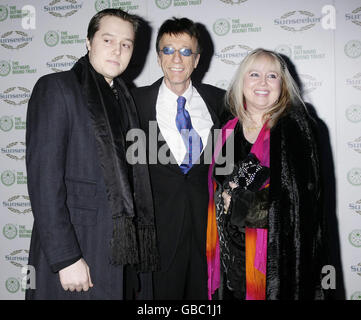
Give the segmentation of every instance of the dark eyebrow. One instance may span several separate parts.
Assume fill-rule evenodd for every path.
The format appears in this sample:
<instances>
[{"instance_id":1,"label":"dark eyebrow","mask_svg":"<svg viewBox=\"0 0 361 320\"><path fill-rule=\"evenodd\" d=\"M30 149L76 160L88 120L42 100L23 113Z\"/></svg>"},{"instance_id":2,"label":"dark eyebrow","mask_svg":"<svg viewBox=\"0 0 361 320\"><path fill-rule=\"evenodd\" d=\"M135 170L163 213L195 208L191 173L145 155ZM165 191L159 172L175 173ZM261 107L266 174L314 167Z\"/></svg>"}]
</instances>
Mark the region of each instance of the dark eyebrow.
<instances>
[{"instance_id":1,"label":"dark eyebrow","mask_svg":"<svg viewBox=\"0 0 361 320\"><path fill-rule=\"evenodd\" d=\"M102 36L108 36L115 37L115 34L108 33L104 33L100 36L104 37ZM133 43L134 43L134 40L129 38L124 39L128 41L129 41Z\"/></svg>"}]
</instances>

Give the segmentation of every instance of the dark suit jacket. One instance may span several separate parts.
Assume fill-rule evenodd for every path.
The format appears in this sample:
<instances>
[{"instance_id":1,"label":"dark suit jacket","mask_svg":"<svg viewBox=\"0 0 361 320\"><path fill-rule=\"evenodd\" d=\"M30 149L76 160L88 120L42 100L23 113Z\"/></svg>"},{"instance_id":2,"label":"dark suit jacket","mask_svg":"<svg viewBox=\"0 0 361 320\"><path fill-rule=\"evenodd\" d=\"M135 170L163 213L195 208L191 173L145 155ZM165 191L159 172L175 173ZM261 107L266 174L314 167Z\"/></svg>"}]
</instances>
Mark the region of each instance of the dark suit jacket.
<instances>
[{"instance_id":1,"label":"dark suit jacket","mask_svg":"<svg viewBox=\"0 0 361 320\"><path fill-rule=\"evenodd\" d=\"M185 216L185 213L191 213L193 226L193 234L196 238L196 243L200 246L197 249L204 253L204 265L199 267L206 268L206 235L208 196L207 176L209 163L204 165L204 153L201 155L200 164L195 164L186 175L183 174L170 152L169 148L164 141L159 141L157 149L148 147L151 159L153 152L157 153L160 148L168 151L173 161L169 164L164 164L158 163L149 165L154 203L158 242L160 254L161 271L166 271L169 267L175 255L180 240L180 234ZM145 132L149 142L149 121L156 121L156 102L162 79L160 79L150 86L137 88L132 91L140 119L140 125ZM224 112L223 105L224 90L215 87L210 85L192 83L197 90L205 102L214 123L211 133L214 128L220 128ZM211 148L213 138L209 136L207 148ZM160 132L157 125L157 136ZM156 139L156 137L151 137L151 139Z\"/></svg>"},{"instance_id":2,"label":"dark suit jacket","mask_svg":"<svg viewBox=\"0 0 361 320\"><path fill-rule=\"evenodd\" d=\"M123 299L123 266L114 266L109 263L110 251L109 243L112 237L112 218L106 195L106 189L97 153L94 132L87 106L87 102L82 92L82 86L73 70L42 77L35 85L28 107L26 140L27 144L26 162L28 173L28 187L34 218L34 222L28 263L36 268L36 289L26 291L26 299ZM76 259L82 256L89 266L94 287L87 292L67 292L62 289L57 271L68 261Z\"/></svg>"}]
</instances>

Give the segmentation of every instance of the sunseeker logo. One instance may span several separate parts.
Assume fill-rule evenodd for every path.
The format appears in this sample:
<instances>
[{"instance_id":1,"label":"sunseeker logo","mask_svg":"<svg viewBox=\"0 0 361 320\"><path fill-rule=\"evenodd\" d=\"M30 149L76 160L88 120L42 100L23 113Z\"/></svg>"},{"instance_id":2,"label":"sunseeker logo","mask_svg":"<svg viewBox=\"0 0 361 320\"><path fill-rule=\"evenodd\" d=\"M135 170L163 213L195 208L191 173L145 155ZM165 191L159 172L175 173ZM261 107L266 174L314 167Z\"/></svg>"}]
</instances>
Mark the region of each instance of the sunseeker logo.
<instances>
[{"instance_id":1,"label":"sunseeker logo","mask_svg":"<svg viewBox=\"0 0 361 320\"><path fill-rule=\"evenodd\" d=\"M231 45L226 47L219 52L215 54L215 57L223 62L227 64L234 65L239 65L245 56L247 56L249 52L253 50L251 47L244 45Z\"/></svg>"},{"instance_id":2,"label":"sunseeker logo","mask_svg":"<svg viewBox=\"0 0 361 320\"><path fill-rule=\"evenodd\" d=\"M80 10L83 6L83 2L78 1L74 0L63 0L65 1L57 0L53 0L47 5L43 6L44 11L50 14L55 17L64 18L71 16Z\"/></svg>"},{"instance_id":3,"label":"sunseeker logo","mask_svg":"<svg viewBox=\"0 0 361 320\"><path fill-rule=\"evenodd\" d=\"M356 25L361 26L361 7L358 7L350 13L347 13L345 16L346 21L350 21Z\"/></svg>"},{"instance_id":4,"label":"sunseeker logo","mask_svg":"<svg viewBox=\"0 0 361 320\"><path fill-rule=\"evenodd\" d=\"M304 94L310 93L317 89L318 87L322 86L322 81L318 81L314 76L306 74L300 74L300 78L302 83L303 91Z\"/></svg>"},{"instance_id":5,"label":"sunseeker logo","mask_svg":"<svg viewBox=\"0 0 361 320\"><path fill-rule=\"evenodd\" d=\"M346 79L346 85L347 85L351 86L356 89L361 90L361 72L359 72L356 74L351 78Z\"/></svg>"},{"instance_id":6,"label":"sunseeker logo","mask_svg":"<svg viewBox=\"0 0 361 320\"><path fill-rule=\"evenodd\" d=\"M353 150L359 153L361 153L361 137L358 138L353 141L347 143L348 147Z\"/></svg>"},{"instance_id":7,"label":"sunseeker logo","mask_svg":"<svg viewBox=\"0 0 361 320\"><path fill-rule=\"evenodd\" d=\"M29 213L32 211L29 196L25 195L15 195L4 201L3 200L2 205L3 207L8 209L11 213L18 215L24 215Z\"/></svg>"},{"instance_id":8,"label":"sunseeker logo","mask_svg":"<svg viewBox=\"0 0 361 320\"><path fill-rule=\"evenodd\" d=\"M28 103L29 100L31 95L31 91L28 89L23 87L17 86L19 87L11 87L7 89L2 93L0 93L0 99L1 99L5 102L12 105L20 105Z\"/></svg>"},{"instance_id":9,"label":"sunseeker logo","mask_svg":"<svg viewBox=\"0 0 361 320\"><path fill-rule=\"evenodd\" d=\"M13 265L21 268L27 265L29 251L24 249L18 249L20 250L15 250L13 251L9 254L5 256L5 260L9 262Z\"/></svg>"},{"instance_id":10,"label":"sunseeker logo","mask_svg":"<svg viewBox=\"0 0 361 320\"><path fill-rule=\"evenodd\" d=\"M3 33L0 37L0 45L5 48L8 49L12 50L16 49L20 49L28 45L33 39L33 37L22 31L9 31L5 33Z\"/></svg>"},{"instance_id":11,"label":"sunseeker logo","mask_svg":"<svg viewBox=\"0 0 361 320\"><path fill-rule=\"evenodd\" d=\"M47 67L48 67L55 72L59 72L68 70L73 67L73 66L76 62L78 59L78 58L72 55L62 55L54 58L49 62L46 63Z\"/></svg>"},{"instance_id":12,"label":"sunseeker logo","mask_svg":"<svg viewBox=\"0 0 361 320\"><path fill-rule=\"evenodd\" d=\"M351 265L351 271L352 273L356 273L359 276L361 276L361 263L356 264L358 265Z\"/></svg>"},{"instance_id":13,"label":"sunseeker logo","mask_svg":"<svg viewBox=\"0 0 361 320\"><path fill-rule=\"evenodd\" d=\"M350 210L352 210L356 213L361 215L361 199L359 200L358 201L349 203L349 206L348 206Z\"/></svg>"},{"instance_id":14,"label":"sunseeker logo","mask_svg":"<svg viewBox=\"0 0 361 320\"><path fill-rule=\"evenodd\" d=\"M249 0L219 0L222 2L228 4L234 5L243 3Z\"/></svg>"},{"instance_id":15,"label":"sunseeker logo","mask_svg":"<svg viewBox=\"0 0 361 320\"><path fill-rule=\"evenodd\" d=\"M283 29L287 31L294 32L299 32L308 30L315 26L315 25L321 21L321 17L316 17L312 12L301 10L296 11L291 11L286 13L279 18L274 20L274 24L279 26Z\"/></svg>"},{"instance_id":16,"label":"sunseeker logo","mask_svg":"<svg viewBox=\"0 0 361 320\"><path fill-rule=\"evenodd\" d=\"M24 160L25 158L25 153L26 151L24 142L10 142L6 147L2 147L0 150L0 153L13 160Z\"/></svg>"}]
</instances>

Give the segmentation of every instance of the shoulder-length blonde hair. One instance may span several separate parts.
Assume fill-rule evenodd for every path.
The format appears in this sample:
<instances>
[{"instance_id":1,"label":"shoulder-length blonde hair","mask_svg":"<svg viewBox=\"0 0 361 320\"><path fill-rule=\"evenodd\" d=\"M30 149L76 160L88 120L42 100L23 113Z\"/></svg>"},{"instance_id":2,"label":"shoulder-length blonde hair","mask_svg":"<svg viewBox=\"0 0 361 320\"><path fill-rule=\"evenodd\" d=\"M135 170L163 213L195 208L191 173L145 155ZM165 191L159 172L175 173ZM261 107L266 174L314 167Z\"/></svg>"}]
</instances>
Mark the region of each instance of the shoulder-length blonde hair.
<instances>
[{"instance_id":1,"label":"shoulder-length blonde hair","mask_svg":"<svg viewBox=\"0 0 361 320\"><path fill-rule=\"evenodd\" d=\"M304 105L299 88L289 72L286 64L280 55L275 52L259 48L249 53L244 59L237 70L225 97L227 105L228 105L233 115L238 117L241 123L247 118L249 119L249 115L245 107L245 101L243 91L243 87L244 77L248 71L252 68L253 63L261 56L265 56L274 62L277 71L281 78L281 92L279 98L276 102L264 115L264 119L269 119L268 124L270 128L274 126L279 118L286 113L293 104L300 104Z\"/></svg>"}]
</instances>

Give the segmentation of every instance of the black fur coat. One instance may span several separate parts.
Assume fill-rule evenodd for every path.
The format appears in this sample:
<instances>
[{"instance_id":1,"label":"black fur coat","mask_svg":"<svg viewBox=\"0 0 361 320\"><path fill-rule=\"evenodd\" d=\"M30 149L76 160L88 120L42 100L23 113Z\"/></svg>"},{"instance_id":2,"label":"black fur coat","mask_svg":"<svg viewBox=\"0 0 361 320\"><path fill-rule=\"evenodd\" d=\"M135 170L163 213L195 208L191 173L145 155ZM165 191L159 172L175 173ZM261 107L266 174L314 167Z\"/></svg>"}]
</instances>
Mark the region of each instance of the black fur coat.
<instances>
[{"instance_id":1,"label":"black fur coat","mask_svg":"<svg viewBox=\"0 0 361 320\"><path fill-rule=\"evenodd\" d=\"M266 300L285 299L324 299L324 292L321 287L322 274L321 270L325 262L325 233L326 235L324 213L321 207L322 195L318 154L315 133L315 123L302 106L293 106L288 114L280 119L271 130L270 151L270 183L268 223L268 247L266 289Z\"/></svg>"}]
</instances>

